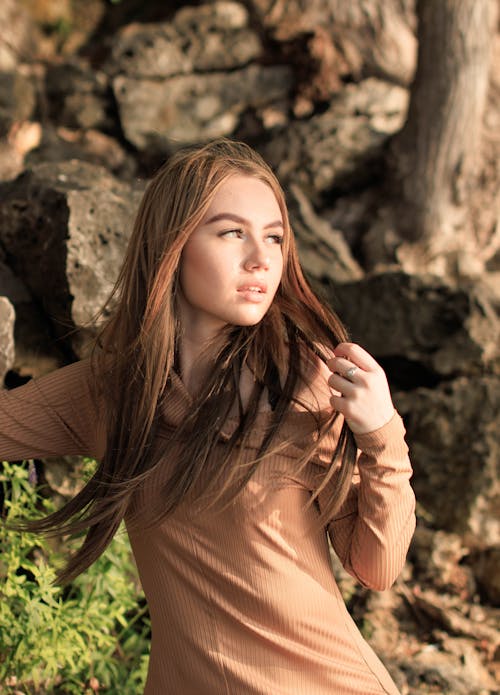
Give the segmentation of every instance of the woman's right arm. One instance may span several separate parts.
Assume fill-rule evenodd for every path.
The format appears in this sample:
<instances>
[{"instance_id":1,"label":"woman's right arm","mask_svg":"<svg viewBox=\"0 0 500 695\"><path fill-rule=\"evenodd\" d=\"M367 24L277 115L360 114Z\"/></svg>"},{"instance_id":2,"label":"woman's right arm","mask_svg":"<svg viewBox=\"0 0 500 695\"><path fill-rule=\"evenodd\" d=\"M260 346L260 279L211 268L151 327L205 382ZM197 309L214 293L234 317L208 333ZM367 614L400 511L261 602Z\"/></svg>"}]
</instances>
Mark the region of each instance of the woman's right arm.
<instances>
[{"instance_id":1,"label":"woman's right arm","mask_svg":"<svg viewBox=\"0 0 500 695\"><path fill-rule=\"evenodd\" d=\"M342 507L328 525L328 530L333 546L345 569L365 586L381 591L390 587L402 569L415 527L415 497L409 482L412 470L404 437L404 425L399 415L394 413L393 418L385 425L374 432L356 436L356 441L360 450L356 470L349 493ZM320 496L320 508L328 499L328 488ZM336 487L334 477L329 487Z\"/></svg>"},{"instance_id":2,"label":"woman's right arm","mask_svg":"<svg viewBox=\"0 0 500 695\"><path fill-rule=\"evenodd\" d=\"M64 455L83 455L99 458L104 454L105 438L103 414L91 387L92 377L89 360L82 360L14 389L0 391L0 460L17 460Z\"/></svg>"}]
</instances>

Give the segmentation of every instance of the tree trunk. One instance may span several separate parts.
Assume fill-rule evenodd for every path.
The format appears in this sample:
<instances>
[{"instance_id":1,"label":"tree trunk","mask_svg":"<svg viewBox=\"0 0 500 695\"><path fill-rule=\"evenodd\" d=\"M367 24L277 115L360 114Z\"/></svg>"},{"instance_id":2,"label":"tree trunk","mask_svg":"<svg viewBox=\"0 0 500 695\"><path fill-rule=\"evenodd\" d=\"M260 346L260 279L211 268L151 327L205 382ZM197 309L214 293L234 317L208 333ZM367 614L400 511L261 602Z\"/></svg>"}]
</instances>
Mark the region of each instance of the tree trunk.
<instances>
[{"instance_id":1,"label":"tree trunk","mask_svg":"<svg viewBox=\"0 0 500 695\"><path fill-rule=\"evenodd\" d=\"M478 148L487 93L491 48L495 28L496 0L417 0L419 46L417 70L412 88L407 122L399 135L394 139L392 150L396 189L398 200L398 230L401 237L409 242L422 242L428 247L444 248L462 222L466 201L475 182L478 165Z\"/></svg>"}]
</instances>

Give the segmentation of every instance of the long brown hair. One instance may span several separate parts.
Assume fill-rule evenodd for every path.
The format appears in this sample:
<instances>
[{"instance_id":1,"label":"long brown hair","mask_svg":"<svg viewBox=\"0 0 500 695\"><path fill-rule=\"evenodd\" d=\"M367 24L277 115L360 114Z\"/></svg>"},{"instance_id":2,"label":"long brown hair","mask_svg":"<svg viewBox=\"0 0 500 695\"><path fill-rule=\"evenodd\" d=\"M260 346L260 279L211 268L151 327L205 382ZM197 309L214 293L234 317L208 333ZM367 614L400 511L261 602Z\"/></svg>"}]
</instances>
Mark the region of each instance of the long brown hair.
<instances>
[{"instance_id":1,"label":"long brown hair","mask_svg":"<svg viewBox=\"0 0 500 695\"><path fill-rule=\"evenodd\" d=\"M297 400L298 381L305 381L315 359L325 359L324 352L346 338L346 332L336 314L314 294L302 272L288 217L284 193L271 169L255 151L243 143L220 139L200 147L183 149L170 157L148 185L139 208L123 265L109 303L113 311L100 333L92 357L93 371L104 402L107 437L105 454L88 484L60 510L46 518L29 523L29 529L52 533L86 531L85 541L58 577L61 582L69 581L95 561L108 545L124 517L129 514L134 493L160 465L164 453L154 445L162 399L168 398L169 384L175 365L179 329L176 317L176 298L178 270L184 245L205 214L219 187L234 173L256 177L271 187L280 207L285 231L283 246L284 268L280 287L267 314L258 324L248 327L228 326L218 346L214 367L202 388L192 413L172 434L178 452L162 497L162 508L153 519L155 523L173 513L183 503L227 504L233 500L277 441L290 405ZM337 493L322 510L322 520L332 515L345 498L351 480L356 452L351 432L343 425L332 460L311 496L314 501L335 472L338 476ZM250 463L240 455L257 418L262 394L266 389L273 401L272 417L255 458ZM219 431L236 403L240 418L220 457L211 456ZM317 431L296 466L304 466L335 419L334 413L325 422L316 417ZM253 372L254 386L248 404L241 403L239 384L243 364Z\"/></svg>"}]
</instances>

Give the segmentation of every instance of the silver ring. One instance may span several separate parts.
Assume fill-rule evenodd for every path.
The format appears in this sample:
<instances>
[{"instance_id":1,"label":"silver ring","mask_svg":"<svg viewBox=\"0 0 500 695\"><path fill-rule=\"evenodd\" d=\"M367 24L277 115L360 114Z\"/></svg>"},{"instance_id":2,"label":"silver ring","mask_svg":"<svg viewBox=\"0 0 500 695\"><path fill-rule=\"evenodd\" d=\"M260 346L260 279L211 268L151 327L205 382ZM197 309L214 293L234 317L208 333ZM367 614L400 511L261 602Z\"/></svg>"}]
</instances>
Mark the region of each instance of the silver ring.
<instances>
[{"instance_id":1,"label":"silver ring","mask_svg":"<svg viewBox=\"0 0 500 695\"><path fill-rule=\"evenodd\" d=\"M352 367L351 367L346 371L345 376L348 379L352 379L352 378L356 373L358 371L358 367L354 366Z\"/></svg>"}]
</instances>

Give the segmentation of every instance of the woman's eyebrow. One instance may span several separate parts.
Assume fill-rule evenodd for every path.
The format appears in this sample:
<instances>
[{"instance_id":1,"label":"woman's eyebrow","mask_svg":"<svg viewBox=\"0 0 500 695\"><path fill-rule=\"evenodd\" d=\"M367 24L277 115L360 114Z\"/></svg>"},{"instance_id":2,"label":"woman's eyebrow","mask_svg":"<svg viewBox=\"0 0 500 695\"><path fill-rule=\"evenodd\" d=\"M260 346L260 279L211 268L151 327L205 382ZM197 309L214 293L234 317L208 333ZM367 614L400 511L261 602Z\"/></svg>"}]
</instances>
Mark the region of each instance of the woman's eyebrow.
<instances>
[{"instance_id":1,"label":"woman's eyebrow","mask_svg":"<svg viewBox=\"0 0 500 695\"><path fill-rule=\"evenodd\" d=\"M221 212L211 217L204 222L206 225L225 219L244 225L251 225L250 221L240 216L233 213L227 212ZM279 227L283 228L283 224L281 220L276 220L265 225L264 224L264 229Z\"/></svg>"}]
</instances>

